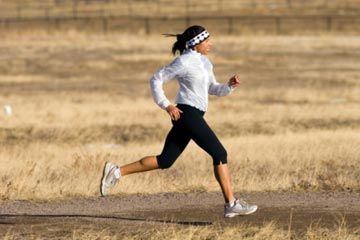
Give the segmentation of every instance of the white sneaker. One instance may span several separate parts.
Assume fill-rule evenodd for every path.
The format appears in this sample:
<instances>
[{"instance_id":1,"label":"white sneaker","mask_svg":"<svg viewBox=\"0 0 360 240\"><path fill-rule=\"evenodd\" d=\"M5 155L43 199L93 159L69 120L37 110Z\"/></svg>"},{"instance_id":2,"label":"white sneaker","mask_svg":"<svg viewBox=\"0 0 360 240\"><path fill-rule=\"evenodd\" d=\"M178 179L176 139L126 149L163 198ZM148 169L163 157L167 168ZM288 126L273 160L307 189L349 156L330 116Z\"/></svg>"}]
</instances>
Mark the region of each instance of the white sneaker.
<instances>
[{"instance_id":1,"label":"white sneaker","mask_svg":"<svg viewBox=\"0 0 360 240\"><path fill-rule=\"evenodd\" d=\"M240 199L236 199L233 206L226 206L225 204L224 211L224 217L229 218L236 217L234 216L241 215L248 215L254 213L257 209L258 208L257 205L252 205L247 203L243 200Z\"/></svg>"},{"instance_id":2,"label":"white sneaker","mask_svg":"<svg viewBox=\"0 0 360 240\"><path fill-rule=\"evenodd\" d=\"M108 194L108 190L112 187L116 185L120 178L120 175L115 174L116 170L120 168L116 165L110 162L106 162L106 163L103 170L103 175L101 181L100 188L100 192L102 196L106 196Z\"/></svg>"}]
</instances>

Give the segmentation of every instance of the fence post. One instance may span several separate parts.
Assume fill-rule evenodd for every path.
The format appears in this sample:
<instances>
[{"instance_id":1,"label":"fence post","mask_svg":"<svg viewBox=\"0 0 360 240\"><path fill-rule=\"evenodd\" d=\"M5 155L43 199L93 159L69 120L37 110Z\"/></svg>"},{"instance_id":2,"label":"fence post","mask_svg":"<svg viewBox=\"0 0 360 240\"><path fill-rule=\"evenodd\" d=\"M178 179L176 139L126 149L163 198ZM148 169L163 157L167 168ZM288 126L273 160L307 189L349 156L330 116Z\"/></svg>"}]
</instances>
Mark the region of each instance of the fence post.
<instances>
[{"instance_id":1,"label":"fence post","mask_svg":"<svg viewBox=\"0 0 360 240\"><path fill-rule=\"evenodd\" d=\"M252 0L252 4L251 4L253 9L255 9L257 7L257 3L256 0Z\"/></svg>"},{"instance_id":2,"label":"fence post","mask_svg":"<svg viewBox=\"0 0 360 240\"><path fill-rule=\"evenodd\" d=\"M17 9L17 18L21 18L21 6L18 6Z\"/></svg>"},{"instance_id":3,"label":"fence post","mask_svg":"<svg viewBox=\"0 0 360 240\"><path fill-rule=\"evenodd\" d=\"M9 28L8 23L8 19L2 19L3 24L4 28L4 29L8 30Z\"/></svg>"},{"instance_id":4,"label":"fence post","mask_svg":"<svg viewBox=\"0 0 360 240\"><path fill-rule=\"evenodd\" d=\"M59 18L54 18L55 23L55 27L57 31L58 30L60 29Z\"/></svg>"},{"instance_id":5,"label":"fence post","mask_svg":"<svg viewBox=\"0 0 360 240\"><path fill-rule=\"evenodd\" d=\"M291 0L287 0L288 5L291 9L292 8L292 4Z\"/></svg>"},{"instance_id":6,"label":"fence post","mask_svg":"<svg viewBox=\"0 0 360 240\"><path fill-rule=\"evenodd\" d=\"M128 15L131 16L132 14L132 10L131 1L128 0L127 2L128 4Z\"/></svg>"},{"instance_id":7,"label":"fence post","mask_svg":"<svg viewBox=\"0 0 360 240\"><path fill-rule=\"evenodd\" d=\"M108 31L108 21L107 17L103 17L102 20L103 34L106 34Z\"/></svg>"},{"instance_id":8,"label":"fence post","mask_svg":"<svg viewBox=\"0 0 360 240\"><path fill-rule=\"evenodd\" d=\"M233 19L234 18L230 17L228 19L229 28L228 29L228 34L232 34L233 32Z\"/></svg>"},{"instance_id":9,"label":"fence post","mask_svg":"<svg viewBox=\"0 0 360 240\"><path fill-rule=\"evenodd\" d=\"M327 24L327 31L330 32L331 32L332 28L332 17L331 16L327 16L326 18Z\"/></svg>"},{"instance_id":10,"label":"fence post","mask_svg":"<svg viewBox=\"0 0 360 240\"><path fill-rule=\"evenodd\" d=\"M157 14L160 15L162 11L161 10L161 5L159 1L157 1Z\"/></svg>"},{"instance_id":11,"label":"fence post","mask_svg":"<svg viewBox=\"0 0 360 240\"><path fill-rule=\"evenodd\" d=\"M279 35L281 31L281 28L280 23L281 25L280 21L281 21L280 17L277 16L275 19L276 21L276 34Z\"/></svg>"},{"instance_id":12,"label":"fence post","mask_svg":"<svg viewBox=\"0 0 360 240\"><path fill-rule=\"evenodd\" d=\"M189 0L186 0L186 15L189 16L190 16L190 4Z\"/></svg>"},{"instance_id":13,"label":"fence post","mask_svg":"<svg viewBox=\"0 0 360 240\"><path fill-rule=\"evenodd\" d=\"M222 0L218 0L218 11L221 12L223 11L222 4Z\"/></svg>"},{"instance_id":14,"label":"fence post","mask_svg":"<svg viewBox=\"0 0 360 240\"><path fill-rule=\"evenodd\" d=\"M149 19L148 17L143 18L145 19L145 29L146 35L149 35L150 34Z\"/></svg>"},{"instance_id":15,"label":"fence post","mask_svg":"<svg viewBox=\"0 0 360 240\"><path fill-rule=\"evenodd\" d=\"M73 0L73 18L77 18L77 0Z\"/></svg>"}]
</instances>

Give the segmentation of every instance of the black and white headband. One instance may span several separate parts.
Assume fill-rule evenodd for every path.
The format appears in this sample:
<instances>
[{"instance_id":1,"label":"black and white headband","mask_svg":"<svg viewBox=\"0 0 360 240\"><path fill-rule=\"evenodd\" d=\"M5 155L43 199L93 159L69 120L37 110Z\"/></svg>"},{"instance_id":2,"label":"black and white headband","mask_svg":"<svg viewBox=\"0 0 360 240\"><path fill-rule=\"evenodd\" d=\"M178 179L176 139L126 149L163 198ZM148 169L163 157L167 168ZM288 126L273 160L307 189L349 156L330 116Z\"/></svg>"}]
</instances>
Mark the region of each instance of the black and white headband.
<instances>
[{"instance_id":1,"label":"black and white headband","mask_svg":"<svg viewBox=\"0 0 360 240\"><path fill-rule=\"evenodd\" d=\"M193 47L200 43L209 37L209 33L205 30L193 38L186 42L186 45L189 47Z\"/></svg>"}]
</instances>

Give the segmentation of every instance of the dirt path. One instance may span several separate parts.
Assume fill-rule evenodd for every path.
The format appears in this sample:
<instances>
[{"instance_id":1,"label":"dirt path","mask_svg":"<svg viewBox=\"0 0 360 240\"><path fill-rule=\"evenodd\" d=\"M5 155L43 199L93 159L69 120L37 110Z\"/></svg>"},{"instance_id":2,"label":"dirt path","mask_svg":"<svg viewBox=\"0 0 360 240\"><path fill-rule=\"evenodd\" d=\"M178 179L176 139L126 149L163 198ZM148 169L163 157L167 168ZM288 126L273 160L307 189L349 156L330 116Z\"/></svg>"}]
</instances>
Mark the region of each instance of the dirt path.
<instances>
[{"instance_id":1,"label":"dirt path","mask_svg":"<svg viewBox=\"0 0 360 240\"><path fill-rule=\"evenodd\" d=\"M360 228L360 193L340 192L333 193L329 192L298 193L288 192L264 192L246 193L242 195L247 201L259 204L258 212L250 216L225 219L222 216L223 207L221 193L167 193L151 195L120 195L103 198L99 197L89 198L73 198L69 199L43 202L25 201L0 202L0 236L5 236L10 231L21 231L24 235L38 232L44 237L48 237L73 234L74 229L91 229L100 230L106 228L114 232L133 231L138 231L140 226L154 226L158 224L187 225L213 225L217 224L224 225L250 224L260 226L268 222L273 221L287 229L291 223L291 229L298 232L305 231L311 224L331 228L337 228L344 219L348 228L355 229Z\"/></svg>"}]
</instances>

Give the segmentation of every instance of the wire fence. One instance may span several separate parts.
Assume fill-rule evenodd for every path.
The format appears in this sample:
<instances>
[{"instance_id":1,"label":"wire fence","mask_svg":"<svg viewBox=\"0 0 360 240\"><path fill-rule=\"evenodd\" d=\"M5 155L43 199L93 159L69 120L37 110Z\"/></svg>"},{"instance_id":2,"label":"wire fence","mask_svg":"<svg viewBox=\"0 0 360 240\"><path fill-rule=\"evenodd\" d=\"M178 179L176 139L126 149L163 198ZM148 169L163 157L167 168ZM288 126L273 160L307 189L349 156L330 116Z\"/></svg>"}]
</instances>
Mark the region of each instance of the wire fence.
<instances>
[{"instance_id":1,"label":"wire fence","mask_svg":"<svg viewBox=\"0 0 360 240\"><path fill-rule=\"evenodd\" d=\"M201 24L209 27L212 32L218 32L228 34L258 33L262 34L323 33L343 33L360 34L360 0L255 0L208 0L204 1L186 0L182 1L162 0L46 0L39 1L31 0L14 0L6 2L0 0L0 30L24 30L34 28L39 28L51 31L69 29L104 32L118 31L134 33L134 29L139 33L151 34L160 32L179 31L192 24Z\"/></svg>"},{"instance_id":2,"label":"wire fence","mask_svg":"<svg viewBox=\"0 0 360 240\"><path fill-rule=\"evenodd\" d=\"M50 32L55 31L71 30L104 33L117 32L133 34L146 34L175 33L183 31L187 26L196 24L206 26L211 33L236 35L241 34L292 35L290 34L304 35L308 34L312 35L323 34L341 34L360 35L360 17L356 16L303 16L299 17L279 16L247 16L229 17L225 16L209 17L193 16L195 17L179 17L170 19L165 17L97 17L84 17L72 19L66 18L55 18L45 19L41 18L37 19L10 19L0 22L0 30L31 31L37 29Z\"/></svg>"},{"instance_id":3,"label":"wire fence","mask_svg":"<svg viewBox=\"0 0 360 240\"><path fill-rule=\"evenodd\" d=\"M316 14L314 15L344 14L360 14L360 0L254 0L208 0L204 1L192 0L177 1L169 0L64 0L22 1L18 0L8 1L0 1L0 19L17 18L48 18L67 17L71 18L88 17L121 17L125 16L132 17L168 17L191 16L201 15L202 16L230 16L253 15L284 15L288 14L303 15Z\"/></svg>"}]
</instances>

